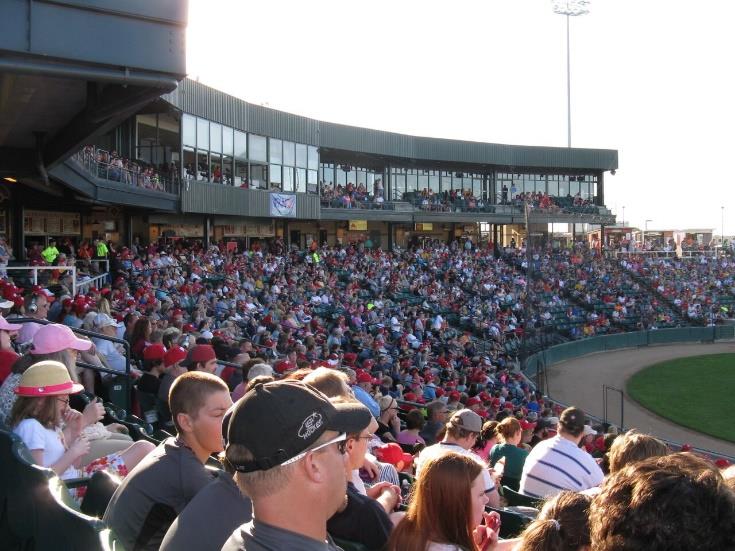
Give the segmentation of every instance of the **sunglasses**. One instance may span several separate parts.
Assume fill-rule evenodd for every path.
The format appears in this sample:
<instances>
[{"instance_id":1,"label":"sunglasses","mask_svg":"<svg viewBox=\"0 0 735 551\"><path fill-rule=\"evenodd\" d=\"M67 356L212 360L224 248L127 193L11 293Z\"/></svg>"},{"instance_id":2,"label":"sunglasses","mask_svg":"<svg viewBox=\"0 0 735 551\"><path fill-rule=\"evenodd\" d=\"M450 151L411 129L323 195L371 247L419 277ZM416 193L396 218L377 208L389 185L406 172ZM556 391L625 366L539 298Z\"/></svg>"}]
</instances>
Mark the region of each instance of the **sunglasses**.
<instances>
[{"instance_id":1,"label":"sunglasses","mask_svg":"<svg viewBox=\"0 0 735 551\"><path fill-rule=\"evenodd\" d=\"M281 464L283 466L294 463L304 458L310 453L314 453L331 445L336 443L339 452L343 456L346 452L346 440L347 436L345 432L332 439L314 448L305 451L289 459Z\"/></svg>"}]
</instances>

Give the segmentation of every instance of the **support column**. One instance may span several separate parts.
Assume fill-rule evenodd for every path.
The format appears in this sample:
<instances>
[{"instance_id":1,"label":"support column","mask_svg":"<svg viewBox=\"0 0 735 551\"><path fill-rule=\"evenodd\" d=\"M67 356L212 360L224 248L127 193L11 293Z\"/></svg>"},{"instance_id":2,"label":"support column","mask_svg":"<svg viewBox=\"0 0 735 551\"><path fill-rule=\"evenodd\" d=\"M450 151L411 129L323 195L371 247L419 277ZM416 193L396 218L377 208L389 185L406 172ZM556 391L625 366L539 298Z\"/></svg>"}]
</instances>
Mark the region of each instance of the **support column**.
<instances>
[{"instance_id":1,"label":"support column","mask_svg":"<svg viewBox=\"0 0 735 551\"><path fill-rule=\"evenodd\" d=\"M133 244L133 216L126 212L124 216L125 216L125 240L128 247L132 248Z\"/></svg>"},{"instance_id":2,"label":"support column","mask_svg":"<svg viewBox=\"0 0 735 551\"><path fill-rule=\"evenodd\" d=\"M209 248L210 245L211 235L210 218L206 215L203 222L204 226L204 246L205 250Z\"/></svg>"},{"instance_id":3,"label":"support column","mask_svg":"<svg viewBox=\"0 0 735 551\"><path fill-rule=\"evenodd\" d=\"M390 222L387 223L388 231L388 237L387 248L389 252L393 250L395 241L394 234L395 229L394 228L394 223Z\"/></svg>"}]
</instances>

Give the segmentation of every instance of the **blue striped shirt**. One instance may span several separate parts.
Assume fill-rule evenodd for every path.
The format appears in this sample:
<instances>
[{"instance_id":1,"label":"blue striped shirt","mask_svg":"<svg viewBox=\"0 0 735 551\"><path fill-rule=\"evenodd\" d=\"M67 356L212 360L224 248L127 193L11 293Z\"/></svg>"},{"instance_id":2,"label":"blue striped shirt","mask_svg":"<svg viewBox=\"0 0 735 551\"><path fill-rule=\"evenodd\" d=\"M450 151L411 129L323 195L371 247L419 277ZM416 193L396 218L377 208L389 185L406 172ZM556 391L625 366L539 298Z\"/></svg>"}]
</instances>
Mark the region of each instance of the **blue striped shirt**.
<instances>
[{"instance_id":1,"label":"blue striped shirt","mask_svg":"<svg viewBox=\"0 0 735 551\"><path fill-rule=\"evenodd\" d=\"M563 490L580 491L597 486L603 481L604 475L594 459L587 452L562 436L558 435L553 438L538 443L529 454L525 462L520 484L520 492L535 497L547 497L555 495Z\"/></svg>"}]
</instances>

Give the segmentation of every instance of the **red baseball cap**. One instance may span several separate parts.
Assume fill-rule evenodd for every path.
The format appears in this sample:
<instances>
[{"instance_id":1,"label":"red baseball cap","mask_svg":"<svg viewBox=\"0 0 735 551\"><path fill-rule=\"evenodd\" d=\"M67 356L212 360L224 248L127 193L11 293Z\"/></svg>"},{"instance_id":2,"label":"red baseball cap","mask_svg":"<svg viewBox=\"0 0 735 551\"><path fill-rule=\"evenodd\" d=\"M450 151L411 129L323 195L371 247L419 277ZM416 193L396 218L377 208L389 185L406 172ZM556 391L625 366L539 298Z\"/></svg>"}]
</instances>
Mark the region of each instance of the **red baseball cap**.
<instances>
[{"instance_id":1,"label":"red baseball cap","mask_svg":"<svg viewBox=\"0 0 735 551\"><path fill-rule=\"evenodd\" d=\"M164 357L164 365L167 367L171 366L185 359L187 355L187 351L180 346L174 346L168 351L166 353Z\"/></svg>"},{"instance_id":2,"label":"red baseball cap","mask_svg":"<svg viewBox=\"0 0 735 551\"><path fill-rule=\"evenodd\" d=\"M372 450L374 454L381 462L389 463L394 466L400 471L411 465L413 459L412 455L404 452L398 443L390 443Z\"/></svg>"},{"instance_id":3,"label":"red baseball cap","mask_svg":"<svg viewBox=\"0 0 735 551\"><path fill-rule=\"evenodd\" d=\"M451 391L449 394L449 399L453 401L457 401L461 398L461 394L457 391Z\"/></svg>"},{"instance_id":4,"label":"red baseball cap","mask_svg":"<svg viewBox=\"0 0 735 551\"><path fill-rule=\"evenodd\" d=\"M468 399L465 405L468 407L481 404L481 400L477 397L476 396Z\"/></svg>"},{"instance_id":5,"label":"red baseball cap","mask_svg":"<svg viewBox=\"0 0 735 551\"><path fill-rule=\"evenodd\" d=\"M143 360L163 360L167 351L163 345L158 343L154 343L147 346L143 351Z\"/></svg>"},{"instance_id":6,"label":"red baseball cap","mask_svg":"<svg viewBox=\"0 0 735 551\"><path fill-rule=\"evenodd\" d=\"M369 382L367 383L375 384L375 382L373 378L369 373L365 372L361 372L357 377L357 382L360 383L364 383Z\"/></svg>"},{"instance_id":7,"label":"red baseball cap","mask_svg":"<svg viewBox=\"0 0 735 551\"><path fill-rule=\"evenodd\" d=\"M211 345L203 344L193 346L184 361L180 364L187 367L200 362L203 363L216 359L215 351Z\"/></svg>"}]
</instances>

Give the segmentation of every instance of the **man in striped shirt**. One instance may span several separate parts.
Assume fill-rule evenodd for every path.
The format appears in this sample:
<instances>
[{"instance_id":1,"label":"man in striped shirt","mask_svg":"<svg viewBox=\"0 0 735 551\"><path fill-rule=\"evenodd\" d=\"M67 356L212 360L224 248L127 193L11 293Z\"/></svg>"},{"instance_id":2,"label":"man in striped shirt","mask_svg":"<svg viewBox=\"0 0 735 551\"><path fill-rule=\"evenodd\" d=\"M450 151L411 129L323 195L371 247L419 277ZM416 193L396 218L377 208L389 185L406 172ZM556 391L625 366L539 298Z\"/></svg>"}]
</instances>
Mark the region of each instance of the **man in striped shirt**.
<instances>
[{"instance_id":1,"label":"man in striped shirt","mask_svg":"<svg viewBox=\"0 0 735 551\"><path fill-rule=\"evenodd\" d=\"M525 461L519 491L530 496L544 498L555 495L563 490L580 491L597 486L603 481L603 473L593 458L585 450L578 448L585 432L585 419L583 411L577 408L571 407L563 411L559 420L556 437L539 442L531 451Z\"/></svg>"}]
</instances>

